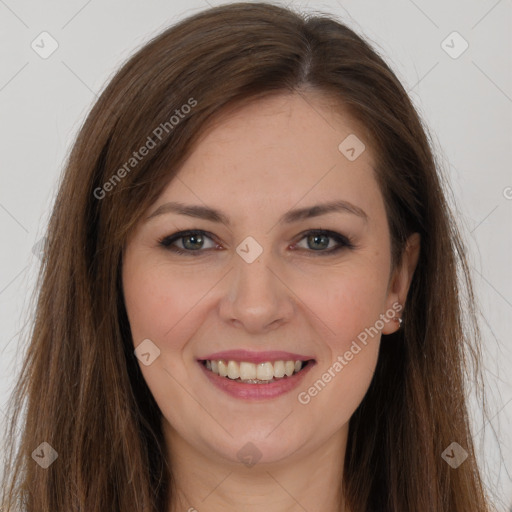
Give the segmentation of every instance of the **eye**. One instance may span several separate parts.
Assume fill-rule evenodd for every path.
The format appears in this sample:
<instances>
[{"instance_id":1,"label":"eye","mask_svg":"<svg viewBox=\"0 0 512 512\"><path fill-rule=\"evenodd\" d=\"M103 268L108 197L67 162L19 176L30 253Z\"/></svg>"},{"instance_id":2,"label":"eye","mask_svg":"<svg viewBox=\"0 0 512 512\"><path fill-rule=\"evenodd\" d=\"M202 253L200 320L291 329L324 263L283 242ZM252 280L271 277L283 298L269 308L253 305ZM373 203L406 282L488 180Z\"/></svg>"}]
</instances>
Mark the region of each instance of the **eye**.
<instances>
[{"instance_id":1,"label":"eye","mask_svg":"<svg viewBox=\"0 0 512 512\"><path fill-rule=\"evenodd\" d=\"M345 248L352 248L354 247L348 238L338 233L326 230L313 230L304 234L300 241L305 240L307 245L305 248L311 250L308 252L314 252L326 254L331 254ZM293 247L301 247L296 242Z\"/></svg>"},{"instance_id":2,"label":"eye","mask_svg":"<svg viewBox=\"0 0 512 512\"><path fill-rule=\"evenodd\" d=\"M164 238L159 241L160 245L179 254L199 255L202 251L202 249L214 249L218 246L209 235L208 237L205 231L198 230L187 231L179 232ZM210 245L205 247L206 241L210 241Z\"/></svg>"},{"instance_id":3,"label":"eye","mask_svg":"<svg viewBox=\"0 0 512 512\"><path fill-rule=\"evenodd\" d=\"M213 235L201 230L189 230L176 233L163 238L158 243L163 247L177 254L196 256L209 252L209 250L219 248L219 246L213 239ZM348 238L336 232L325 230L312 230L302 234L302 238L298 241L306 240L307 247L300 247L299 243L292 244L293 249L297 248L304 249L308 252L318 255L327 255L332 254L346 248L352 248L354 247Z\"/></svg>"}]
</instances>

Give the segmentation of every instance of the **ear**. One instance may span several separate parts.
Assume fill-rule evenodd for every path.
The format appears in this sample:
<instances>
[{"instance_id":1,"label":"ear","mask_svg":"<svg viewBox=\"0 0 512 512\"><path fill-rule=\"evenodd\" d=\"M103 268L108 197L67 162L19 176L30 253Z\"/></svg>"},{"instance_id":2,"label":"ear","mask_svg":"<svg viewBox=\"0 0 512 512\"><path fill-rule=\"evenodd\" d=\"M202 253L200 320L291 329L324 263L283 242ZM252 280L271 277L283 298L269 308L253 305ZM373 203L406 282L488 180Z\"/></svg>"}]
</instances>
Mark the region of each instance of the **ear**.
<instances>
[{"instance_id":1,"label":"ear","mask_svg":"<svg viewBox=\"0 0 512 512\"><path fill-rule=\"evenodd\" d=\"M419 233L413 233L407 240L400 264L394 270L389 283L386 301L387 311L392 310L396 312L396 319L400 317L404 308L407 295L418 260L420 251L420 246L421 238ZM386 322L381 334L391 334L399 329L399 322L391 321Z\"/></svg>"}]
</instances>

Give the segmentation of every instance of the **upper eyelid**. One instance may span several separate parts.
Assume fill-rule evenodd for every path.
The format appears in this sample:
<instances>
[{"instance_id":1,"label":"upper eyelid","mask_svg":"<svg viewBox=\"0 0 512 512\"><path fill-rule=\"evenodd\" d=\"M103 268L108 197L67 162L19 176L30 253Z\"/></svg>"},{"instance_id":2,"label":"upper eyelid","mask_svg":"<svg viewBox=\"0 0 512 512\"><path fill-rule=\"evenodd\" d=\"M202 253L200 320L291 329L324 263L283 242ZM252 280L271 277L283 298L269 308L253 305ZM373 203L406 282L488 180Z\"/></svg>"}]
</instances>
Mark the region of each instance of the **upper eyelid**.
<instances>
[{"instance_id":1,"label":"upper eyelid","mask_svg":"<svg viewBox=\"0 0 512 512\"><path fill-rule=\"evenodd\" d=\"M183 230L164 237L160 239L160 243L168 240L172 240L174 242L188 236L198 233L204 235L209 238L213 241L217 242L217 238L211 233L207 231L198 229L196 230L193 229L189 230Z\"/></svg>"},{"instance_id":2,"label":"upper eyelid","mask_svg":"<svg viewBox=\"0 0 512 512\"><path fill-rule=\"evenodd\" d=\"M324 228L314 228L303 231L294 237L295 243L299 242L311 233L318 233L325 234L328 238L337 239L337 243L343 243L348 246L352 246L350 238L342 234L332 230ZM191 229L189 230L183 230L167 236L159 240L162 245L164 241L171 240L169 246L184 237L199 233L204 235L215 243L219 244L217 237L208 231L197 229ZM197 251L186 251L189 252L204 252L207 250L199 250ZM329 252L327 251L318 251L321 252Z\"/></svg>"}]
</instances>

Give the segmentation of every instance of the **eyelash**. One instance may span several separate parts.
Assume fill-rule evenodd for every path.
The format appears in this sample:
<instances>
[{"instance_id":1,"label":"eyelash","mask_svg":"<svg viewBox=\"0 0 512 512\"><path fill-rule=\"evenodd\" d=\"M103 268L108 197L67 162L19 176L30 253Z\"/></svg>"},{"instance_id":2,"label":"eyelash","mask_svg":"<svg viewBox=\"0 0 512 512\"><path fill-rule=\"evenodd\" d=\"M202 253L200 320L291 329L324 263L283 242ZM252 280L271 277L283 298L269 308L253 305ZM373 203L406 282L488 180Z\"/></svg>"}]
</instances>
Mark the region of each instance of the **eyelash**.
<instances>
[{"instance_id":1,"label":"eyelash","mask_svg":"<svg viewBox=\"0 0 512 512\"><path fill-rule=\"evenodd\" d=\"M186 230L170 235L158 240L158 244L164 248L177 254L197 257L213 249L186 250L173 245L174 242L191 235L201 235L214 241L214 236L204 230ZM355 246L352 244L350 239L338 233L328 230L318 229L314 229L301 233L297 243L301 241L309 235L324 235L336 241L339 246L326 250L321 250L317 251L305 249L300 249L313 253L313 257L330 255L338 252L343 249L354 249Z\"/></svg>"}]
</instances>

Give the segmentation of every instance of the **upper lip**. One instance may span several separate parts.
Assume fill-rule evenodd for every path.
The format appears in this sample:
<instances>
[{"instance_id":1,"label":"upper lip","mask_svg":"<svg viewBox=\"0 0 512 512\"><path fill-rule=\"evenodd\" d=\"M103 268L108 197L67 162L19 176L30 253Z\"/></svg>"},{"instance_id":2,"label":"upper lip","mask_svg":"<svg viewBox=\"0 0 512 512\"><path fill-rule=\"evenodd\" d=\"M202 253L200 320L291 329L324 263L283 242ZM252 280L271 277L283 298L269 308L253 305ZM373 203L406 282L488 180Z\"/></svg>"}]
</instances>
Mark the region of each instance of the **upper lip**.
<instances>
[{"instance_id":1,"label":"upper lip","mask_svg":"<svg viewBox=\"0 0 512 512\"><path fill-rule=\"evenodd\" d=\"M227 350L213 353L197 359L201 361L207 360L242 361L246 362L259 363L282 360L305 361L315 359L311 356L304 355L283 351L260 351L238 350Z\"/></svg>"}]
</instances>

